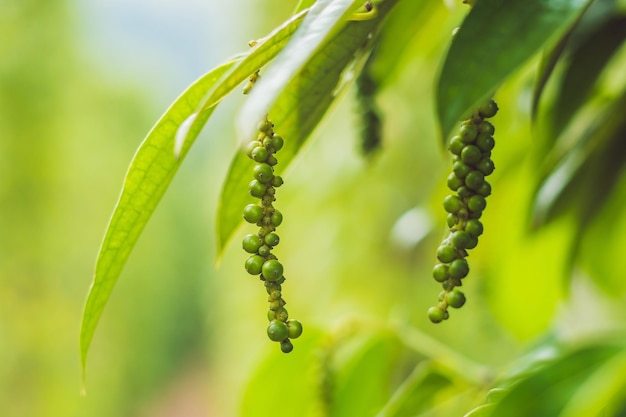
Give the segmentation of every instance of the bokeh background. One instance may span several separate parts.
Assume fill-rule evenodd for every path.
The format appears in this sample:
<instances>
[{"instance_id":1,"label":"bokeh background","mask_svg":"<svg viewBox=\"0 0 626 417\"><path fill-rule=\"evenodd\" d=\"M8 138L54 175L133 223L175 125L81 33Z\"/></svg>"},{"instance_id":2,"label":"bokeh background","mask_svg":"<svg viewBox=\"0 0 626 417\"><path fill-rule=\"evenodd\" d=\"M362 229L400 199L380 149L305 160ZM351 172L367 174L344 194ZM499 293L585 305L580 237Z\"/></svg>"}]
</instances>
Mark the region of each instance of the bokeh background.
<instances>
[{"instance_id":1,"label":"bokeh background","mask_svg":"<svg viewBox=\"0 0 626 417\"><path fill-rule=\"evenodd\" d=\"M525 158L531 136L527 93L535 63L531 62L503 86L497 97L502 110L494 122L502 138L494 155L498 169L492 178L495 191L485 215L486 235L470 258L472 285L468 285L468 305L454 314L452 326L433 327L425 318L425 310L436 301L438 287L430 277L436 247L446 231L441 205L449 163L439 145L432 96L437 71L451 32L466 10L433 1L421 29L379 99L385 113L384 150L368 161L358 154L358 119L351 90L322 123L297 161L285 174L286 185L279 190L277 204L285 216L278 253L289 277L284 292L291 315L304 323L305 332L288 357L266 338L266 295L262 285L244 272L238 236L225 250L218 268L214 220L220 187L232 155L242 138L237 137L234 118L245 97L236 93L222 104L191 152L138 243L116 287L97 329L88 361L86 395L82 395L78 341L80 319L98 248L134 150L159 116L185 87L211 68L246 48L249 40L263 36L289 16L297 1L139 0L0 0L0 414L7 416L96 417L113 416L143 417L256 416L283 415L258 404L263 396L291 411L317 395L314 391L286 399L281 389L311 379L331 339L353 334L365 334L394 321L420 330L472 360L495 368L506 363L549 328L570 329L573 322L578 335L587 328L610 327L624 315L619 303L594 302L595 289L583 279L570 292L575 302L565 301L562 274L570 234L567 218L530 237L524 233L532 186L526 174L535 168ZM354 415L347 408L332 415Z\"/></svg>"}]
</instances>

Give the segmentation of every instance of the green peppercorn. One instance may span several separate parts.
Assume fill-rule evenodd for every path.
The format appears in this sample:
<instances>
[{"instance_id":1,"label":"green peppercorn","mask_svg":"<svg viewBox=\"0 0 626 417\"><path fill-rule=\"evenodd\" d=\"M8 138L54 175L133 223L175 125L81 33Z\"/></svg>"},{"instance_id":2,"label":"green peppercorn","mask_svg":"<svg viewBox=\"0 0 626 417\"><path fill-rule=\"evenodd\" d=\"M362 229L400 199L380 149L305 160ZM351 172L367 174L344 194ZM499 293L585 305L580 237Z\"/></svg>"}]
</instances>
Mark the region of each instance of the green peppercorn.
<instances>
[{"instance_id":1,"label":"green peppercorn","mask_svg":"<svg viewBox=\"0 0 626 417\"><path fill-rule=\"evenodd\" d=\"M475 212L482 212L485 208L487 204L485 199L483 196L479 195L472 195L468 200L467 205L469 210Z\"/></svg>"},{"instance_id":2,"label":"green peppercorn","mask_svg":"<svg viewBox=\"0 0 626 417\"><path fill-rule=\"evenodd\" d=\"M249 204L244 208L243 212L243 216L246 221L253 224L259 222L263 217L263 208L255 204Z\"/></svg>"},{"instance_id":3,"label":"green peppercorn","mask_svg":"<svg viewBox=\"0 0 626 417\"><path fill-rule=\"evenodd\" d=\"M245 251L249 253L257 253L262 243L261 239L258 235L254 234L248 234L243 238L242 242L242 246Z\"/></svg>"},{"instance_id":4,"label":"green peppercorn","mask_svg":"<svg viewBox=\"0 0 626 417\"><path fill-rule=\"evenodd\" d=\"M273 177L273 168L268 164L264 163L256 164L253 170L253 174L256 180L262 183L267 183L271 181Z\"/></svg>"},{"instance_id":5,"label":"green peppercorn","mask_svg":"<svg viewBox=\"0 0 626 417\"><path fill-rule=\"evenodd\" d=\"M476 146L483 152L490 152L495 146L495 140L490 134L486 133L481 133L476 140Z\"/></svg>"},{"instance_id":6,"label":"green peppercorn","mask_svg":"<svg viewBox=\"0 0 626 417\"><path fill-rule=\"evenodd\" d=\"M271 155L267 157L265 161L270 165L273 166L277 165L278 161L273 155Z\"/></svg>"},{"instance_id":7,"label":"green peppercorn","mask_svg":"<svg viewBox=\"0 0 626 417\"><path fill-rule=\"evenodd\" d=\"M268 158L268 152L266 148L262 146L258 146L253 149L251 153L251 157L254 161L259 162L265 162Z\"/></svg>"},{"instance_id":8,"label":"green peppercorn","mask_svg":"<svg viewBox=\"0 0 626 417\"><path fill-rule=\"evenodd\" d=\"M454 195L449 195L444 198L443 205L444 209L449 213L457 213L461 208L463 204L461 200L458 196Z\"/></svg>"},{"instance_id":9,"label":"green peppercorn","mask_svg":"<svg viewBox=\"0 0 626 417\"><path fill-rule=\"evenodd\" d=\"M278 234L274 232L271 233L267 234L264 239L265 242L268 246L273 247L279 244L280 239Z\"/></svg>"},{"instance_id":10,"label":"green peppercorn","mask_svg":"<svg viewBox=\"0 0 626 417\"><path fill-rule=\"evenodd\" d=\"M287 340L282 341L280 347L281 345L281 351L284 353L290 353L293 349L293 345L289 339L285 339Z\"/></svg>"},{"instance_id":11,"label":"green peppercorn","mask_svg":"<svg viewBox=\"0 0 626 417\"><path fill-rule=\"evenodd\" d=\"M446 301L448 305L454 308L458 308L462 307L465 303L466 299L464 294L460 291L455 289L447 293L446 297Z\"/></svg>"},{"instance_id":12,"label":"green peppercorn","mask_svg":"<svg viewBox=\"0 0 626 417\"><path fill-rule=\"evenodd\" d=\"M480 131L481 133L485 133L491 136L493 136L495 132L495 128L494 125L489 122L485 120L483 120L480 126Z\"/></svg>"},{"instance_id":13,"label":"green peppercorn","mask_svg":"<svg viewBox=\"0 0 626 417\"><path fill-rule=\"evenodd\" d=\"M284 340L288 338L288 330L287 326L284 322L273 320L269 324L267 330L268 337L273 341L279 342Z\"/></svg>"},{"instance_id":14,"label":"green peppercorn","mask_svg":"<svg viewBox=\"0 0 626 417\"><path fill-rule=\"evenodd\" d=\"M262 267L265 261L263 257L258 255L252 255L246 260L245 264L245 268L248 273L252 275L259 275L262 271Z\"/></svg>"},{"instance_id":15,"label":"green peppercorn","mask_svg":"<svg viewBox=\"0 0 626 417\"><path fill-rule=\"evenodd\" d=\"M441 263L448 263L454 260L457 256L457 254L455 248L449 245L441 245L437 250L437 257Z\"/></svg>"},{"instance_id":16,"label":"green peppercorn","mask_svg":"<svg viewBox=\"0 0 626 417\"><path fill-rule=\"evenodd\" d=\"M283 307L282 307L277 310L276 309L275 315L276 319L282 321L282 322L286 322L288 319L288 311Z\"/></svg>"},{"instance_id":17,"label":"green peppercorn","mask_svg":"<svg viewBox=\"0 0 626 417\"><path fill-rule=\"evenodd\" d=\"M451 236L451 241L454 247L458 249L465 249L471 237L467 232L463 230L461 230L454 232Z\"/></svg>"},{"instance_id":18,"label":"green peppercorn","mask_svg":"<svg viewBox=\"0 0 626 417\"><path fill-rule=\"evenodd\" d=\"M457 135L452 137L449 143L448 148L451 153L455 155L460 155L463 148L464 148L465 144L460 136Z\"/></svg>"},{"instance_id":19,"label":"green peppercorn","mask_svg":"<svg viewBox=\"0 0 626 417\"><path fill-rule=\"evenodd\" d=\"M284 139L280 136L278 135L274 135L272 138L272 146L275 151L278 151L283 148L284 143Z\"/></svg>"},{"instance_id":20,"label":"green peppercorn","mask_svg":"<svg viewBox=\"0 0 626 417\"><path fill-rule=\"evenodd\" d=\"M263 257L266 258L270 255L271 251L271 247L270 247L266 245L261 245L258 250L258 254Z\"/></svg>"},{"instance_id":21,"label":"green peppercorn","mask_svg":"<svg viewBox=\"0 0 626 417\"><path fill-rule=\"evenodd\" d=\"M475 125L470 122L464 122L461 126L459 130L459 135L464 143L469 143L473 142L476 138L478 131Z\"/></svg>"},{"instance_id":22,"label":"green peppercorn","mask_svg":"<svg viewBox=\"0 0 626 417\"><path fill-rule=\"evenodd\" d=\"M463 148L461 154L461 158L463 162L469 165L475 164L480 160L482 156L481 151L477 146L472 145L468 145Z\"/></svg>"},{"instance_id":23,"label":"green peppercorn","mask_svg":"<svg viewBox=\"0 0 626 417\"><path fill-rule=\"evenodd\" d=\"M477 163L476 168L480 171L486 176L492 174L495 169L495 166L493 162L490 158L486 157L482 159Z\"/></svg>"},{"instance_id":24,"label":"green peppercorn","mask_svg":"<svg viewBox=\"0 0 626 417\"><path fill-rule=\"evenodd\" d=\"M453 165L453 171L456 175L457 177L461 178L465 178L472 170L472 168L468 165L462 161L455 161Z\"/></svg>"},{"instance_id":25,"label":"green peppercorn","mask_svg":"<svg viewBox=\"0 0 626 417\"><path fill-rule=\"evenodd\" d=\"M453 228L458 222L459 221L459 217L456 215L451 213L449 214L448 215L446 220L449 228Z\"/></svg>"},{"instance_id":26,"label":"green peppercorn","mask_svg":"<svg viewBox=\"0 0 626 417\"><path fill-rule=\"evenodd\" d=\"M296 339L302 334L303 330L302 324L299 321L292 319L286 322L286 323L288 330L288 337L291 339Z\"/></svg>"},{"instance_id":27,"label":"green peppercorn","mask_svg":"<svg viewBox=\"0 0 626 417\"><path fill-rule=\"evenodd\" d=\"M433 276L436 281L441 282L445 281L448 277L448 265L446 264L436 264L433 269Z\"/></svg>"},{"instance_id":28,"label":"green peppercorn","mask_svg":"<svg viewBox=\"0 0 626 417\"><path fill-rule=\"evenodd\" d=\"M484 180L480 187L476 190L477 194L478 194L484 197L489 197L487 196L491 195L491 191L492 191L490 183Z\"/></svg>"},{"instance_id":29,"label":"green peppercorn","mask_svg":"<svg viewBox=\"0 0 626 417\"><path fill-rule=\"evenodd\" d=\"M430 320L434 323L439 323L444 320L445 320L446 316L446 312L438 307L430 307L428 311L428 316Z\"/></svg>"},{"instance_id":30,"label":"green peppercorn","mask_svg":"<svg viewBox=\"0 0 626 417\"><path fill-rule=\"evenodd\" d=\"M469 272L469 266L467 260L464 258L459 258L453 260L450 264L448 270L449 275L454 279L460 279L466 277Z\"/></svg>"},{"instance_id":31,"label":"green peppercorn","mask_svg":"<svg viewBox=\"0 0 626 417\"><path fill-rule=\"evenodd\" d=\"M283 271L283 267L279 260L271 259L266 261L262 265L262 273L266 280L271 281L276 281L282 277Z\"/></svg>"},{"instance_id":32,"label":"green peppercorn","mask_svg":"<svg viewBox=\"0 0 626 417\"><path fill-rule=\"evenodd\" d=\"M271 224L275 227L277 227L282 223L283 219L282 213L280 211L276 210L275 209L273 213L271 216L270 220Z\"/></svg>"},{"instance_id":33,"label":"green peppercorn","mask_svg":"<svg viewBox=\"0 0 626 417\"><path fill-rule=\"evenodd\" d=\"M275 187L280 187L284 182L283 183L283 178L279 176L274 176L272 180L272 185Z\"/></svg>"},{"instance_id":34,"label":"green peppercorn","mask_svg":"<svg viewBox=\"0 0 626 417\"><path fill-rule=\"evenodd\" d=\"M464 180L458 177L457 177L455 173L452 173L448 176L447 180L447 184L449 189L453 191L455 191L460 187L464 185Z\"/></svg>"},{"instance_id":35,"label":"green peppercorn","mask_svg":"<svg viewBox=\"0 0 626 417\"><path fill-rule=\"evenodd\" d=\"M477 191L481 187L484 182L484 174L478 170L474 170L469 172L465 178L465 185L471 190Z\"/></svg>"},{"instance_id":36,"label":"green peppercorn","mask_svg":"<svg viewBox=\"0 0 626 417\"><path fill-rule=\"evenodd\" d=\"M473 237L477 237L481 235L483 232L483 224L477 219L472 219L467 221L465 228L465 230L469 235Z\"/></svg>"},{"instance_id":37,"label":"green peppercorn","mask_svg":"<svg viewBox=\"0 0 626 417\"><path fill-rule=\"evenodd\" d=\"M495 101L493 100L488 100L488 101L482 104L478 109L480 116L484 118L490 118L494 116L495 116L499 109Z\"/></svg>"},{"instance_id":38,"label":"green peppercorn","mask_svg":"<svg viewBox=\"0 0 626 417\"><path fill-rule=\"evenodd\" d=\"M262 183L259 181L255 179L256 180L252 180L249 184L249 191L250 195L254 197L261 198L263 197L267 189L267 185Z\"/></svg>"},{"instance_id":39,"label":"green peppercorn","mask_svg":"<svg viewBox=\"0 0 626 417\"><path fill-rule=\"evenodd\" d=\"M261 132L266 133L270 132L273 127L273 123L266 119L258 123L257 128L258 131Z\"/></svg>"}]
</instances>

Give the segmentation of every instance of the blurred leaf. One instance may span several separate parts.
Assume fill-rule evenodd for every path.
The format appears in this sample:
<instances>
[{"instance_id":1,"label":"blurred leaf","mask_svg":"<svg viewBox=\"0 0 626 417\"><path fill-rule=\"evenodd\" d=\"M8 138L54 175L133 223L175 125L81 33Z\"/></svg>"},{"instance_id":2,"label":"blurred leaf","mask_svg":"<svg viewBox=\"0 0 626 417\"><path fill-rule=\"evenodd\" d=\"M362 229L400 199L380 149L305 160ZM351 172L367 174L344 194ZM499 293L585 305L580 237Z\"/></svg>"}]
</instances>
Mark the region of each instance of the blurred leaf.
<instances>
[{"instance_id":1,"label":"blurred leaf","mask_svg":"<svg viewBox=\"0 0 626 417\"><path fill-rule=\"evenodd\" d=\"M587 35L585 39L577 45L576 49L572 52L566 72L562 77L558 95L553 106L554 111L552 119L553 125L551 129L552 135L557 136L561 133L578 109L584 104L601 73L610 59L624 42L626 38L626 16L615 16Z\"/></svg>"},{"instance_id":2,"label":"blurred leaf","mask_svg":"<svg viewBox=\"0 0 626 417\"><path fill-rule=\"evenodd\" d=\"M342 344L335 355L333 393L329 416L335 417L372 416L384 405L391 391L391 378L399 358L400 345L391 333L380 332L374 334L360 335Z\"/></svg>"},{"instance_id":3,"label":"blurred leaf","mask_svg":"<svg viewBox=\"0 0 626 417\"><path fill-rule=\"evenodd\" d=\"M623 138L626 133L626 120L622 117L626 102L626 94L622 94L620 98L599 113L594 124L588 129L582 132L576 140L568 139L573 145L563 151L559 162L549 171L549 175L543 180L535 195L532 224L537 228L546 224L561 214L576 206L579 217L579 227L582 232L605 202L619 177L618 173L623 167L626 160L623 150Z\"/></svg>"},{"instance_id":4,"label":"blurred leaf","mask_svg":"<svg viewBox=\"0 0 626 417\"><path fill-rule=\"evenodd\" d=\"M408 417L418 415L429 410L442 401L457 394L456 389L450 388L456 388L450 378L442 374L432 366L431 362L426 361L418 364L413 371L402 383L395 391L383 408L375 415L378 417Z\"/></svg>"},{"instance_id":5,"label":"blurred leaf","mask_svg":"<svg viewBox=\"0 0 626 417\"><path fill-rule=\"evenodd\" d=\"M305 46L307 38L306 32L295 39L297 45L312 54L304 64L298 67L298 71L289 78L282 78L295 69L295 64L290 63L286 69L282 69L275 75L271 72L274 67L280 65L279 59L260 81L250 95L250 100L255 100L243 114L243 131L251 131L263 115L256 112L263 110L265 105L272 105L269 109L269 118L275 125L276 132L285 138L285 146L277 155L281 169L287 167L305 141L346 85L344 76L350 71L349 64L365 56L385 15L389 12L397 0L388 0L378 5L378 18L366 21L348 21L332 38L322 39L323 43L314 49L310 46ZM217 217L218 225L218 245L220 254L242 219L241 210L250 200L247 191L252 166L250 161L243 152L239 151L232 161L221 194ZM269 79L268 85L277 85L275 91L267 92L262 84ZM312 23L307 26L302 26L303 31L312 25L316 31L320 30ZM329 16L323 16L323 23L328 24ZM282 53L292 54L287 48Z\"/></svg>"},{"instance_id":6,"label":"blurred leaf","mask_svg":"<svg viewBox=\"0 0 626 417\"><path fill-rule=\"evenodd\" d=\"M444 62L437 88L437 111L443 138L447 138L456 123L475 106L492 94L498 85L556 35L571 24L584 9L591 0L516 0L504 2L497 0L479 0L473 7L454 38Z\"/></svg>"},{"instance_id":7,"label":"blurred leaf","mask_svg":"<svg viewBox=\"0 0 626 417\"><path fill-rule=\"evenodd\" d=\"M488 417L492 415L493 414L491 414L495 406L495 404L484 404L474 409L465 415L464 417Z\"/></svg>"},{"instance_id":8,"label":"blurred leaf","mask_svg":"<svg viewBox=\"0 0 626 417\"><path fill-rule=\"evenodd\" d=\"M569 417L580 416L600 416L606 404L600 404L600 408L596 408L597 398L586 394L593 393L599 394L604 392L614 396L618 393L617 389L624 386L626 375L623 371L625 353L623 347L618 345L599 345L581 348L558 358L526 376L510 387L509 391L495 405L489 415L513 417L546 417L563 416L563 412L572 412L574 404L580 410L587 410L588 414L565 414ZM619 365L613 369L604 367L610 364L616 364L613 360L619 358ZM608 374L609 378L598 378Z\"/></svg>"},{"instance_id":9,"label":"blurred leaf","mask_svg":"<svg viewBox=\"0 0 626 417\"><path fill-rule=\"evenodd\" d=\"M300 0L295 9L294 14L299 12L303 10L312 6L316 1L317 0Z\"/></svg>"},{"instance_id":10,"label":"blurred leaf","mask_svg":"<svg viewBox=\"0 0 626 417\"><path fill-rule=\"evenodd\" d=\"M120 196L108 226L97 258L93 283L90 288L83 313L80 338L81 361L84 373L88 350L99 319L125 263L140 235L174 176L193 142L215 108L209 108L198 116L196 125L188 133L190 140L183 146L179 159L174 154L175 137L179 128L196 110L201 100L206 94L237 61L231 61L214 69L192 84L171 106L157 122L140 146L129 167Z\"/></svg>"}]
</instances>

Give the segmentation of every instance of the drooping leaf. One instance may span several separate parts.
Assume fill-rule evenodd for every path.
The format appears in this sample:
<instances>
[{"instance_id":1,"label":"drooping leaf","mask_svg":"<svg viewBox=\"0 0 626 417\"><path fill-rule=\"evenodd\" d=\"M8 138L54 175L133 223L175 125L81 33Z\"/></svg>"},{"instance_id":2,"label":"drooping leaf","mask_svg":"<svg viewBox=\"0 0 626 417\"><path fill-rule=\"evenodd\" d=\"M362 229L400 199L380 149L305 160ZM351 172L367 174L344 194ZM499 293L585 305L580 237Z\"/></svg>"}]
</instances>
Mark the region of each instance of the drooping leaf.
<instances>
[{"instance_id":1,"label":"drooping leaf","mask_svg":"<svg viewBox=\"0 0 626 417\"><path fill-rule=\"evenodd\" d=\"M616 16L609 19L580 42L572 53L566 72L562 77L558 95L553 106L554 110L551 120L553 124L550 130L555 137L560 134L576 112L584 103L607 63L626 39L626 16Z\"/></svg>"},{"instance_id":2,"label":"drooping leaf","mask_svg":"<svg viewBox=\"0 0 626 417\"><path fill-rule=\"evenodd\" d=\"M83 313L80 337L80 348L83 371L85 370L87 354L99 319L126 261L144 228L174 176L196 137L213 112L214 106L196 115L196 124L188 131L188 139L181 149L178 158L174 153L175 137L180 126L193 115L202 99L207 93L237 61L230 61L214 69L192 84L171 106L157 122L142 143L134 156L126 175L121 193L108 226L97 258L93 282L90 288Z\"/></svg>"},{"instance_id":3,"label":"drooping leaf","mask_svg":"<svg viewBox=\"0 0 626 417\"><path fill-rule=\"evenodd\" d=\"M515 0L503 2L499 0L480 0L475 3L453 40L443 64L437 87L437 112L443 138L447 138L456 123L467 113L482 100L486 99L507 77L575 21L591 0Z\"/></svg>"},{"instance_id":4,"label":"drooping leaf","mask_svg":"<svg viewBox=\"0 0 626 417\"><path fill-rule=\"evenodd\" d=\"M249 99L253 101L245 112L241 123L243 132L251 132L263 115L259 111L267 112L275 127L276 132L285 138L285 146L275 155L279 161L278 170L284 171L310 134L320 121L333 102L341 93L346 85L343 77L350 69L350 64L366 55L385 16L395 4L397 0L388 0L378 5L378 16L373 20L340 22L344 15L337 12L335 24L341 27L332 37L321 39L323 43L314 48L301 39L308 39L306 34L299 35L299 45L311 54L297 72L278 82L277 76L270 74L274 67L280 65L280 61L275 62L252 92ZM221 194L217 217L218 227L218 247L222 250L242 220L241 209L250 202L247 190L251 169L251 162L241 150L233 157ZM275 97L268 102L262 83L269 78L271 86L277 84L276 91L268 92L268 96ZM290 71L281 70L279 74L291 73L294 64L289 63ZM323 21L328 24L329 16L323 15ZM286 49L281 53L291 53ZM252 138L256 135L252 134L246 138Z\"/></svg>"},{"instance_id":5,"label":"drooping leaf","mask_svg":"<svg viewBox=\"0 0 626 417\"><path fill-rule=\"evenodd\" d=\"M507 393L490 409L481 415L490 416L524 417L583 416L600 416L602 412L607 410L611 401L624 399L619 397L625 382L624 372L625 354L623 346L617 345L598 345L581 348L559 357L520 379L510 387ZM609 398L603 398L604 403L600 402L597 397L588 394L592 392L598 394L609 392ZM598 378L601 374L604 378ZM606 378L609 374L612 378Z\"/></svg>"}]
</instances>

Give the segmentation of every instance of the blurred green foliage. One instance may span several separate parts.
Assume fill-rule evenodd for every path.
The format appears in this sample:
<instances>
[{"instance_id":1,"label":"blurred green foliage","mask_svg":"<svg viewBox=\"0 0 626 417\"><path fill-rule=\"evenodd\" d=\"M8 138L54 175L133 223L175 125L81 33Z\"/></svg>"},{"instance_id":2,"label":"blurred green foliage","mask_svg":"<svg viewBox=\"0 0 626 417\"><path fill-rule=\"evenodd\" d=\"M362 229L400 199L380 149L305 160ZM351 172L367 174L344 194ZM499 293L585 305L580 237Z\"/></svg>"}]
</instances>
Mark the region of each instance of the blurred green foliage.
<instances>
[{"instance_id":1,"label":"blurred green foliage","mask_svg":"<svg viewBox=\"0 0 626 417\"><path fill-rule=\"evenodd\" d=\"M540 55L523 65L499 87L493 194L484 218L486 232L471 258L472 270L467 282L468 303L441 326L432 326L424 314L439 290L430 275L436 247L446 228L442 205L449 162L440 145L434 100L437 75L452 32L467 12L460 4L449 9L441 2L398 2L395 24L380 38L388 53L371 67L383 88L376 99L384 117L382 150L366 161L358 153L359 118L354 112L355 100L348 92L315 132L287 173L276 202L285 217L277 252L290 274L284 290L291 311L306 327L293 352L283 356L265 336L266 292L245 273L237 239L226 247L219 268L214 268L216 234L214 220L220 186L239 140L232 123L243 98L232 98L206 129L211 145L199 141L141 237L104 314L90 353L86 396L81 396L78 338L80 315L101 236L134 150L163 109L151 103L152 93L125 80L114 81L85 61L77 44L76 16L67 1L7 1L0 3L0 355L0 402L4 416L274 416L461 416L473 409L507 416L529 402L537 407L532 415L623 415L625 287L623 200L626 189L620 157L614 157L612 187L595 187L593 167L606 168L605 154L623 156L623 124L610 129L587 129L591 120L622 121L614 104L623 102L625 48L616 47L599 76L577 108L558 120L571 120L561 134L544 139L543 132L553 128L551 105L562 100L557 81L577 59L576 48L568 49L545 88L533 131L530 110L533 82ZM583 157L561 189L542 202L540 190L573 148ZM260 37L283 20L271 17L274 9L287 16L297 4L272 1L254 37ZM419 213L413 241L398 233L398 222L406 213ZM224 35L244 27L262 8L249 4L251 15L223 27ZM582 224L580 212L593 214Z\"/></svg>"}]
</instances>

